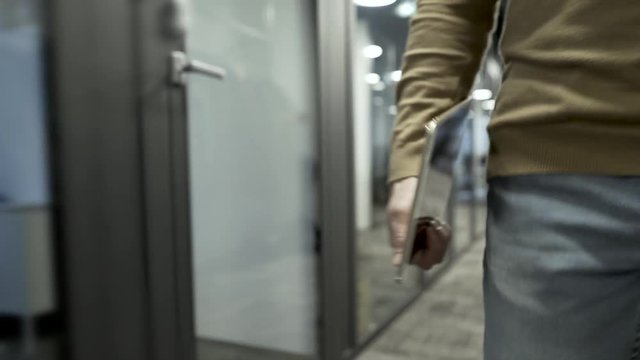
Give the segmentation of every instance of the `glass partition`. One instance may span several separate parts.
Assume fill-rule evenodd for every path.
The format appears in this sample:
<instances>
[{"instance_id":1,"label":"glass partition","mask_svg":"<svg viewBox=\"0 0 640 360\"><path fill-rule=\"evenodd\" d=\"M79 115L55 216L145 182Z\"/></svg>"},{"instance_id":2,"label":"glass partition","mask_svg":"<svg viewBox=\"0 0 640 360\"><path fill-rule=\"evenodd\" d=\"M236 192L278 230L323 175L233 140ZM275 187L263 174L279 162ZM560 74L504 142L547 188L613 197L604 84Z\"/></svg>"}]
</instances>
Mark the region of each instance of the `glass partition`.
<instances>
[{"instance_id":1,"label":"glass partition","mask_svg":"<svg viewBox=\"0 0 640 360\"><path fill-rule=\"evenodd\" d=\"M402 57L408 32L409 18L413 12L412 2L402 2L384 6L371 6L365 1L356 1L356 22L353 35L352 63L353 75L353 107L355 210L357 237L355 260L357 264L356 298L358 339L362 339L385 324L419 293L422 287L420 273L414 269L410 269L403 284L394 282L394 273L391 263L391 251L389 245L385 209L388 196L387 175L390 140L396 112L395 101L395 88L401 74Z\"/></svg>"},{"instance_id":2,"label":"glass partition","mask_svg":"<svg viewBox=\"0 0 640 360\"><path fill-rule=\"evenodd\" d=\"M475 240L483 238L484 220L484 201L486 190L484 177L488 147L486 128L494 102L494 96L500 84L501 68L494 41L474 87L469 126L463 142L463 149L455 170L456 176L447 219L453 225L454 237L444 264L425 274L412 267L410 278L401 285L394 283L385 210L389 192L387 177L390 143L396 112L396 85L401 77L402 59L406 44L410 20L416 10L416 0L353 0L357 18L353 34L353 104L355 203L357 242L355 260L357 264L356 299L358 339L364 341L394 318L434 278Z\"/></svg>"}]
</instances>

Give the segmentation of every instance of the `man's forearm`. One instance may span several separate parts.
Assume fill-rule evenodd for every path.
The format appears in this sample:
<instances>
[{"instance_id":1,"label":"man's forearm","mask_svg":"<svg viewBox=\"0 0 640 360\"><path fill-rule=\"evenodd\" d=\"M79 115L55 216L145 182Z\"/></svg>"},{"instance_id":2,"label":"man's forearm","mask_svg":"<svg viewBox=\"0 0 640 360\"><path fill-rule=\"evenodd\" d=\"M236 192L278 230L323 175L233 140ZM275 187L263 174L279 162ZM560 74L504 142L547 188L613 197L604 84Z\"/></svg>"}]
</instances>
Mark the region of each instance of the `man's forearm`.
<instances>
[{"instance_id":1,"label":"man's forearm","mask_svg":"<svg viewBox=\"0 0 640 360\"><path fill-rule=\"evenodd\" d=\"M439 113L452 106L467 96L473 83L487 45L489 32L493 28L496 0L418 0L418 10L411 23L410 32L404 59L402 78L398 85L398 113L393 135L390 165L389 183L406 177L418 175L424 141L424 124Z\"/></svg>"}]
</instances>

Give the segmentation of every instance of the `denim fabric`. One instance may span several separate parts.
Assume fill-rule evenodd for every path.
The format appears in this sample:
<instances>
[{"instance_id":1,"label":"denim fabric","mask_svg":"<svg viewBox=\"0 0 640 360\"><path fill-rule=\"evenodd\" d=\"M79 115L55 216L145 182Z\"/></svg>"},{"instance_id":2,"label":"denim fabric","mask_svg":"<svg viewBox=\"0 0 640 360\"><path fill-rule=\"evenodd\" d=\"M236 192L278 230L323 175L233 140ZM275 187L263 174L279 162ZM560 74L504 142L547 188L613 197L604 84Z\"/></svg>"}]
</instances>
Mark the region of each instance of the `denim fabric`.
<instances>
[{"instance_id":1,"label":"denim fabric","mask_svg":"<svg viewBox=\"0 0 640 360\"><path fill-rule=\"evenodd\" d=\"M614 177L575 175L529 175L497 178L490 181L484 282L486 322L485 345L485 360L620 360L639 359L638 336L640 313L640 177Z\"/></svg>"}]
</instances>

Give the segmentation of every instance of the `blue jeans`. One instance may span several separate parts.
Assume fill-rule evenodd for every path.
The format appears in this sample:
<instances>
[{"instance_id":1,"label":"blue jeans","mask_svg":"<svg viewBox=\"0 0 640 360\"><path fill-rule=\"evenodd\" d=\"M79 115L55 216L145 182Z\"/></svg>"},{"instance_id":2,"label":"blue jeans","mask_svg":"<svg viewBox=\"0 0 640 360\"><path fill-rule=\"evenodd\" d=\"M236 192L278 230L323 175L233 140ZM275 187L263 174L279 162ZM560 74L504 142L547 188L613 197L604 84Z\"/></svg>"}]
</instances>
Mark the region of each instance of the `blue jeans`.
<instances>
[{"instance_id":1,"label":"blue jeans","mask_svg":"<svg viewBox=\"0 0 640 360\"><path fill-rule=\"evenodd\" d=\"M498 178L490 180L484 284L486 321L485 344L485 360L619 360L640 359L640 177L619 177L572 175L530 175Z\"/></svg>"}]
</instances>

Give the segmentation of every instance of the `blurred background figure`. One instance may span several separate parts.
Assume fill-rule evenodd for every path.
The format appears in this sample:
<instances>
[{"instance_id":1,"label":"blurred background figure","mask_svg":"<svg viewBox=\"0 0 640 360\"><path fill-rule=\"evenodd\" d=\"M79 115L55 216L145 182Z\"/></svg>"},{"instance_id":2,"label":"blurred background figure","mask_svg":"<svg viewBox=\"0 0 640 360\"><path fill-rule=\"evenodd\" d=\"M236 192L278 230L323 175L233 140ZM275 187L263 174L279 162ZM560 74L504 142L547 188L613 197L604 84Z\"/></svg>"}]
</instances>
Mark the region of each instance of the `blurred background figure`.
<instances>
[{"instance_id":1,"label":"blurred background figure","mask_svg":"<svg viewBox=\"0 0 640 360\"><path fill-rule=\"evenodd\" d=\"M43 30L40 14L39 2L28 0L7 0L0 2L0 348L0 359L17 359L31 357L46 359L57 359L57 346L61 333L60 314L52 222L48 128L46 106L47 101L44 77Z\"/></svg>"}]
</instances>

